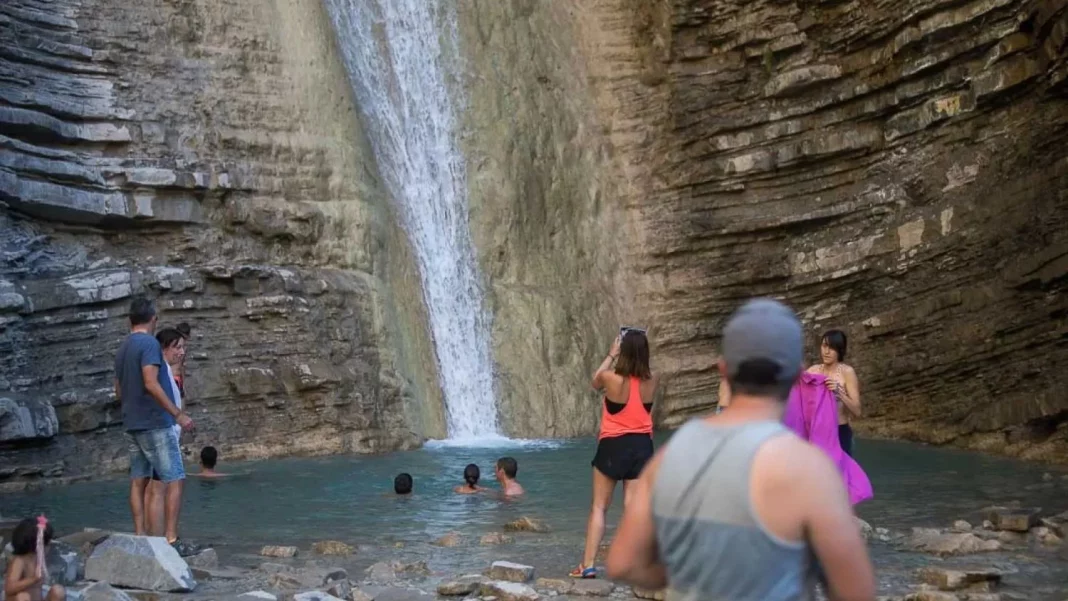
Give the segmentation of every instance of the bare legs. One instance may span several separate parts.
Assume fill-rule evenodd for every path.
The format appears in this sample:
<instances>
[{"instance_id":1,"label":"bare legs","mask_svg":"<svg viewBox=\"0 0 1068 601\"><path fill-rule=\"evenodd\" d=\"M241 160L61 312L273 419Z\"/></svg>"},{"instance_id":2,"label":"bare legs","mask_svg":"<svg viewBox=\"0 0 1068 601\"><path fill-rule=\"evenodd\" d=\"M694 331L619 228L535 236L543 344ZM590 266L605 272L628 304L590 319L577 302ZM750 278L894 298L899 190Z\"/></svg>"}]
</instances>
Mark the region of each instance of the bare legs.
<instances>
[{"instance_id":1,"label":"bare legs","mask_svg":"<svg viewBox=\"0 0 1068 601\"><path fill-rule=\"evenodd\" d=\"M149 536L164 536L165 532L165 485L161 482L157 480L150 480L146 489L145 501L146 527L146 531Z\"/></svg>"},{"instance_id":2,"label":"bare legs","mask_svg":"<svg viewBox=\"0 0 1068 601\"><path fill-rule=\"evenodd\" d=\"M178 537L177 531L184 481L180 479L175 481L169 482L164 485L164 494L165 498L164 505L165 520L166 524L165 529L165 535L168 542L174 542Z\"/></svg>"},{"instance_id":3,"label":"bare legs","mask_svg":"<svg viewBox=\"0 0 1068 601\"><path fill-rule=\"evenodd\" d=\"M133 478L131 482L130 497L129 501L134 524L134 531L136 535L146 535L145 518L145 492L150 479L146 478Z\"/></svg>"},{"instance_id":4,"label":"bare legs","mask_svg":"<svg viewBox=\"0 0 1068 601\"><path fill-rule=\"evenodd\" d=\"M593 473L593 489L591 509L588 521L585 547L582 565L584 567L592 567L595 562L597 553L605 531L605 517L613 496L616 482L594 468Z\"/></svg>"}]
</instances>

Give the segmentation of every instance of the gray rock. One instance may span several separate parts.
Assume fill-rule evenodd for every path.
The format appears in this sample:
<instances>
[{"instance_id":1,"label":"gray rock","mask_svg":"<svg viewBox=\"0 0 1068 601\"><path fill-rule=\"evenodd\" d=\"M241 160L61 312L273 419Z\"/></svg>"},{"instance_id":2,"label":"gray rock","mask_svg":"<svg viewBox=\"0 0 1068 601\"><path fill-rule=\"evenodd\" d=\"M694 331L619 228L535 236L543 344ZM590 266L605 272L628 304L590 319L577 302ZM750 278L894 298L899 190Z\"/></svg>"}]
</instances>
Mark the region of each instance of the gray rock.
<instances>
[{"instance_id":1,"label":"gray rock","mask_svg":"<svg viewBox=\"0 0 1068 601\"><path fill-rule=\"evenodd\" d=\"M367 579L375 583L388 584L396 581L396 572L394 568L390 563L382 562L378 562L368 567L365 573Z\"/></svg>"},{"instance_id":2,"label":"gray rock","mask_svg":"<svg viewBox=\"0 0 1068 601\"><path fill-rule=\"evenodd\" d=\"M81 590L80 593L81 601L132 601L132 598L124 592L113 587L105 582L96 582Z\"/></svg>"},{"instance_id":3,"label":"gray rock","mask_svg":"<svg viewBox=\"0 0 1068 601\"><path fill-rule=\"evenodd\" d=\"M353 588L350 582L346 579L341 579L328 582L326 588L326 592L339 599L348 600L352 598Z\"/></svg>"},{"instance_id":4,"label":"gray rock","mask_svg":"<svg viewBox=\"0 0 1068 601\"><path fill-rule=\"evenodd\" d=\"M49 545L46 556L46 563L50 578L52 584L58 584L66 586L73 584L81 580L84 572L84 559L74 547L66 543L56 540Z\"/></svg>"},{"instance_id":5,"label":"gray rock","mask_svg":"<svg viewBox=\"0 0 1068 601\"><path fill-rule=\"evenodd\" d=\"M988 509L986 518L991 521L996 529L1018 532L1026 532L1031 528L1038 524L1041 509L1035 508L1011 508L997 507Z\"/></svg>"},{"instance_id":6,"label":"gray rock","mask_svg":"<svg viewBox=\"0 0 1068 601\"><path fill-rule=\"evenodd\" d=\"M293 601L342 601L342 600L327 593L322 591L310 591L301 593L293 595Z\"/></svg>"},{"instance_id":7,"label":"gray rock","mask_svg":"<svg viewBox=\"0 0 1068 601\"><path fill-rule=\"evenodd\" d=\"M157 591L191 591L196 587L196 583L186 563L163 537L143 537L124 534L114 534L95 548L86 563L85 574L87 579L105 582L117 586Z\"/></svg>"},{"instance_id":8,"label":"gray rock","mask_svg":"<svg viewBox=\"0 0 1068 601\"><path fill-rule=\"evenodd\" d=\"M430 601L434 597L420 590L395 587L389 587L380 591L372 597L374 601Z\"/></svg>"},{"instance_id":9,"label":"gray rock","mask_svg":"<svg viewBox=\"0 0 1068 601\"><path fill-rule=\"evenodd\" d=\"M346 580L349 578L347 571L342 568L331 568L323 577L323 583L328 584L335 581Z\"/></svg>"},{"instance_id":10,"label":"gray rock","mask_svg":"<svg viewBox=\"0 0 1068 601\"><path fill-rule=\"evenodd\" d=\"M465 575L454 580L442 583L437 588L437 594L444 596L460 596L470 594L480 590L481 585L484 581L484 578L478 575Z\"/></svg>"},{"instance_id":11,"label":"gray rock","mask_svg":"<svg viewBox=\"0 0 1068 601\"><path fill-rule=\"evenodd\" d=\"M568 578L564 579L546 578L538 578L533 586L537 589L559 594L569 594L573 590L575 581L576 580Z\"/></svg>"},{"instance_id":12,"label":"gray rock","mask_svg":"<svg viewBox=\"0 0 1068 601\"><path fill-rule=\"evenodd\" d=\"M59 432L59 426L55 411L52 405L46 401L36 400L15 400L8 398L0 398L0 442L11 442L52 438Z\"/></svg>"},{"instance_id":13,"label":"gray rock","mask_svg":"<svg viewBox=\"0 0 1068 601\"><path fill-rule=\"evenodd\" d=\"M505 581L522 583L530 581L534 576L534 567L526 565L505 561L496 561L492 563L487 575L490 579Z\"/></svg>"},{"instance_id":14,"label":"gray rock","mask_svg":"<svg viewBox=\"0 0 1068 601\"><path fill-rule=\"evenodd\" d=\"M278 599L277 595L260 590L243 593L236 598L242 601L277 601Z\"/></svg>"},{"instance_id":15,"label":"gray rock","mask_svg":"<svg viewBox=\"0 0 1068 601\"><path fill-rule=\"evenodd\" d=\"M968 532L972 531L973 527L969 522L962 520L957 520L953 522L952 529L959 532Z\"/></svg>"},{"instance_id":16,"label":"gray rock","mask_svg":"<svg viewBox=\"0 0 1068 601\"><path fill-rule=\"evenodd\" d=\"M484 597L490 596L495 597L503 601L537 601L540 597L536 590L525 584L515 582L499 581L490 581L482 583L480 591Z\"/></svg>"},{"instance_id":17,"label":"gray rock","mask_svg":"<svg viewBox=\"0 0 1068 601\"><path fill-rule=\"evenodd\" d=\"M955 591L967 588L975 590L979 588L985 588L997 585L1002 580L1002 571L995 568L988 567L951 569L936 567L927 567L920 570L919 575L921 581L937 587L943 591Z\"/></svg>"},{"instance_id":18,"label":"gray rock","mask_svg":"<svg viewBox=\"0 0 1068 601\"><path fill-rule=\"evenodd\" d=\"M614 584L609 581L601 579L582 579L575 582L571 592L572 595L606 597L611 595L615 588Z\"/></svg>"},{"instance_id":19,"label":"gray rock","mask_svg":"<svg viewBox=\"0 0 1068 601\"><path fill-rule=\"evenodd\" d=\"M264 546L260 551L260 556L279 558L294 558L298 553L298 549L293 546Z\"/></svg>"},{"instance_id":20,"label":"gray rock","mask_svg":"<svg viewBox=\"0 0 1068 601\"><path fill-rule=\"evenodd\" d=\"M185 558L186 561L189 566L204 569L210 569L217 568L219 564L218 556L215 550L211 548L208 548L195 555Z\"/></svg>"},{"instance_id":21,"label":"gray rock","mask_svg":"<svg viewBox=\"0 0 1068 601\"><path fill-rule=\"evenodd\" d=\"M918 550L941 555L964 554L998 550L1002 546L997 540L984 540L971 533L946 533L937 529L923 528L914 528L908 544Z\"/></svg>"}]
</instances>

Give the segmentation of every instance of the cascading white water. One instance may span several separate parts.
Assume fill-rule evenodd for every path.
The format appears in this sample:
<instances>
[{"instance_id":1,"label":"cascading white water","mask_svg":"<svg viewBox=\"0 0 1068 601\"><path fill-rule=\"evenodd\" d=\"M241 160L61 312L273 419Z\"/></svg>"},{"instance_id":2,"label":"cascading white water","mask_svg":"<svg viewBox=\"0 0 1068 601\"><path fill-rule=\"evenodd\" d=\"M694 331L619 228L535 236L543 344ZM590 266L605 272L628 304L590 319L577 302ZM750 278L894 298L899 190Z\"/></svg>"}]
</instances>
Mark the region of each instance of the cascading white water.
<instances>
[{"instance_id":1,"label":"cascading white water","mask_svg":"<svg viewBox=\"0 0 1068 601\"><path fill-rule=\"evenodd\" d=\"M493 389L489 318L483 308L483 296L469 233L465 163L456 143L456 110L446 86L449 56L456 57L456 18L449 0L325 0L362 116L387 187L397 205L418 261L446 406L448 434L451 439L470 440L499 437Z\"/></svg>"}]
</instances>

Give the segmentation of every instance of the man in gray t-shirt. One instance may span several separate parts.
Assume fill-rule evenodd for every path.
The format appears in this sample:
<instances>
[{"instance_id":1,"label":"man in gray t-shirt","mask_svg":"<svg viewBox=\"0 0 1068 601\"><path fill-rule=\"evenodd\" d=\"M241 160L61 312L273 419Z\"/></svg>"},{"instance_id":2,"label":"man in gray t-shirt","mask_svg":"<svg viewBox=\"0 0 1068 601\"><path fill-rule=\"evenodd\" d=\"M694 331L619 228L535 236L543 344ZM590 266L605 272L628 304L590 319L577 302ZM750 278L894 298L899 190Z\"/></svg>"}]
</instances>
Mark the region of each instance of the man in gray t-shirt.
<instances>
[{"instance_id":1,"label":"man in gray t-shirt","mask_svg":"<svg viewBox=\"0 0 1068 601\"><path fill-rule=\"evenodd\" d=\"M173 426L178 423L186 432L193 428L193 421L175 405L170 384L164 371L161 347L153 334L157 321L154 304L143 296L132 300L129 313L131 332L119 348L115 362L115 391L121 405L130 459L131 492L130 501L136 535L146 534L144 499L145 489L154 471L165 486L165 537L181 552L184 547L177 537L177 525L185 474L177 435Z\"/></svg>"}]
</instances>

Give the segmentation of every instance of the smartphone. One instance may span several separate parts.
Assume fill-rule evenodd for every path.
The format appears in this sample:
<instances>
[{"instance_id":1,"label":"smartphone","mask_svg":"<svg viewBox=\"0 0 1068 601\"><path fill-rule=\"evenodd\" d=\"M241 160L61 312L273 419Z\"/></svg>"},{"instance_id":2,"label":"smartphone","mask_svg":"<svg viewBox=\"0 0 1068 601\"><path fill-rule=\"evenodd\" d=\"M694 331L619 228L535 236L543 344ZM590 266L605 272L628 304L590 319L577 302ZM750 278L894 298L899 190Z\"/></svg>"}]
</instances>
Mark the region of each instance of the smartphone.
<instances>
[{"instance_id":1,"label":"smartphone","mask_svg":"<svg viewBox=\"0 0 1068 601\"><path fill-rule=\"evenodd\" d=\"M636 332L645 335L647 334L647 329L630 326L620 326L620 338L622 339L627 333L632 332Z\"/></svg>"}]
</instances>

